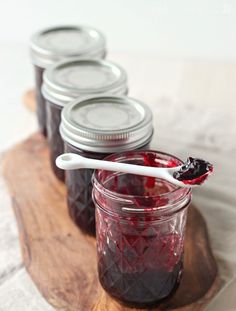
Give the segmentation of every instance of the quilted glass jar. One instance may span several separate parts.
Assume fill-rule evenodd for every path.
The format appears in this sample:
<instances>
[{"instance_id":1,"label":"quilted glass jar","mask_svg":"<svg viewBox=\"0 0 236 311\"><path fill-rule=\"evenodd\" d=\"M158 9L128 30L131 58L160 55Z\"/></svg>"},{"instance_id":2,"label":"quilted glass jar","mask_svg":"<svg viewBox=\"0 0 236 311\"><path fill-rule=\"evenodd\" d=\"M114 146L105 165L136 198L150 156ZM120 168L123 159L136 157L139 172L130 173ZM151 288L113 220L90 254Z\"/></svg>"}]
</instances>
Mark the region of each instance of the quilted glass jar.
<instances>
[{"instance_id":1,"label":"quilted glass jar","mask_svg":"<svg viewBox=\"0 0 236 311\"><path fill-rule=\"evenodd\" d=\"M104 58L106 53L106 44L105 39L102 33L91 27L77 26L57 26L59 27L46 28L34 34L31 39L30 44L30 49L32 61L34 65L35 75L35 82L37 117L40 130L46 137L46 117L47 119L45 102L41 92L41 88L43 80L43 73L46 68L55 63L64 59L72 58L76 57L81 58L87 57L88 58L97 59Z\"/></svg>"},{"instance_id":2,"label":"quilted glass jar","mask_svg":"<svg viewBox=\"0 0 236 311\"><path fill-rule=\"evenodd\" d=\"M131 150L143 148L147 149L153 135L152 114L149 108L144 104L136 100L127 97L106 95L91 97L80 101L76 100L65 107L62 112L62 121L60 131L62 137L65 143L65 152L72 152L89 158L98 159L102 159L106 156L112 153L124 150ZM70 215L76 224L86 233L93 235L95 234L95 208L92 199L92 185L91 178L94 171L90 169L74 170L66 171L67 200Z\"/></svg>"},{"instance_id":3,"label":"quilted glass jar","mask_svg":"<svg viewBox=\"0 0 236 311\"><path fill-rule=\"evenodd\" d=\"M112 296L122 302L135 307L147 307L158 304L161 300L171 295L176 289L180 281L183 268L184 236L188 206L191 199L191 189L179 188L163 180L154 178L100 170L96 170L93 179L93 197L96 207L96 229L98 260L98 272L101 285ZM153 151L136 151L112 155L105 159L111 161L159 167L170 167L182 164L180 160L170 155Z\"/></svg>"},{"instance_id":4,"label":"quilted glass jar","mask_svg":"<svg viewBox=\"0 0 236 311\"><path fill-rule=\"evenodd\" d=\"M47 69L44 74L44 79L42 90L43 95L46 101L47 121L47 128L51 165L54 173L60 180L64 181L64 171L60 169L55 165L55 161L58 156L64 152L64 144L59 132L59 128L61 120L61 112L64 106L74 99L77 98L82 98L89 95L105 93L120 95L126 94L128 89L127 82L127 76L125 70L119 66L111 62L103 60L86 60L74 59L61 62L54 65Z\"/></svg>"}]
</instances>

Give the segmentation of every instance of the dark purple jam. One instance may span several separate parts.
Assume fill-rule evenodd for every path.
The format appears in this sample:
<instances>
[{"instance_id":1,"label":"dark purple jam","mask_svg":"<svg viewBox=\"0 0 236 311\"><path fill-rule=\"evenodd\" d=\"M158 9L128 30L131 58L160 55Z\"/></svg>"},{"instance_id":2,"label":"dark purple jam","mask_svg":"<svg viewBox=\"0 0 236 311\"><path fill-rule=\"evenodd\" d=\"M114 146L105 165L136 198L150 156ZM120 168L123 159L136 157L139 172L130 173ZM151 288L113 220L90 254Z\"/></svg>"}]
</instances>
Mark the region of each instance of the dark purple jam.
<instances>
[{"instance_id":1,"label":"dark purple jam","mask_svg":"<svg viewBox=\"0 0 236 311\"><path fill-rule=\"evenodd\" d=\"M52 169L54 173L59 180L64 181L65 179L65 175L64 170L62 170L56 166L55 161L58 156L64 153L64 143L60 135L59 128L61 121L61 115L62 107L54 104L46 100L47 124L47 133L49 146L50 160Z\"/></svg>"},{"instance_id":2,"label":"dark purple jam","mask_svg":"<svg viewBox=\"0 0 236 311\"><path fill-rule=\"evenodd\" d=\"M65 178L67 189L67 201L68 205L69 213L72 219L83 232L91 235L95 235L95 207L92 198L92 181L91 181L94 170L90 169L80 169L78 170L70 170L66 171L66 178ZM65 152L68 153L72 152L88 158L97 159L101 160L105 158L108 154L101 153L87 152L77 148L65 142ZM143 147L148 150L149 144Z\"/></svg>"},{"instance_id":3,"label":"dark purple jam","mask_svg":"<svg viewBox=\"0 0 236 311\"><path fill-rule=\"evenodd\" d=\"M179 235L166 235L160 236L155 232L147 237L140 235L136 236L131 234L125 234L119 224L116 228L112 228L113 233L121 235L115 238L116 244L112 238L107 245L107 242L101 251L107 255L101 254L98 259L98 270L100 283L109 294L121 301L135 307L146 307L155 305L165 298L173 294L176 290L179 284L181 278L183 267L183 253L178 254L178 256L174 255L175 249L179 249L181 241ZM130 231L134 230L130 227ZM104 239L108 237L100 237Z\"/></svg>"},{"instance_id":4,"label":"dark purple jam","mask_svg":"<svg viewBox=\"0 0 236 311\"><path fill-rule=\"evenodd\" d=\"M95 207L92 198L92 184L91 180L94 170L90 169L81 169L77 170L70 170L66 171L66 177L65 179L67 187L67 201L68 205L69 213L72 219L81 230L85 233L91 235L95 235ZM75 147L65 142L65 152L71 152L82 155L82 156L95 159L102 159L108 154L94 153L90 152L86 152Z\"/></svg>"},{"instance_id":5,"label":"dark purple jam","mask_svg":"<svg viewBox=\"0 0 236 311\"><path fill-rule=\"evenodd\" d=\"M163 299L167 298L174 294L180 282L183 270L184 233L187 211L184 207L175 214L167 216L158 216L153 212L153 208L170 205L174 197L167 195L177 188L164 180L158 180L154 178L127 174L122 174L100 171L99 180L105 183L106 189L120 195L129 195L132 199L133 204L132 208L139 209L145 207L145 213L135 212L129 213L121 212L122 204L117 200L110 200L108 196L103 195L96 191L96 218L99 280L104 289L113 297L121 302L137 308L144 307L148 308L161 303ZM169 159L163 166L161 159L157 157L155 152L141 152L134 162L124 161L128 163L159 167L171 167L180 165L180 161L176 159ZM125 153L128 158L133 152Z\"/></svg>"},{"instance_id":6,"label":"dark purple jam","mask_svg":"<svg viewBox=\"0 0 236 311\"><path fill-rule=\"evenodd\" d=\"M36 100L36 111L38 122L39 128L43 135L46 136L47 136L46 122L47 122L46 117L46 107L44 98L42 94L41 89L43 81L43 76L44 68L39 67L35 65L34 67L35 75L35 80L36 86L35 84Z\"/></svg>"},{"instance_id":7,"label":"dark purple jam","mask_svg":"<svg viewBox=\"0 0 236 311\"><path fill-rule=\"evenodd\" d=\"M186 162L181 168L180 170L173 175L177 180L181 181L185 184L192 185L199 185L203 183L211 172L213 171L213 165L206 161L201 159L189 157Z\"/></svg>"}]
</instances>

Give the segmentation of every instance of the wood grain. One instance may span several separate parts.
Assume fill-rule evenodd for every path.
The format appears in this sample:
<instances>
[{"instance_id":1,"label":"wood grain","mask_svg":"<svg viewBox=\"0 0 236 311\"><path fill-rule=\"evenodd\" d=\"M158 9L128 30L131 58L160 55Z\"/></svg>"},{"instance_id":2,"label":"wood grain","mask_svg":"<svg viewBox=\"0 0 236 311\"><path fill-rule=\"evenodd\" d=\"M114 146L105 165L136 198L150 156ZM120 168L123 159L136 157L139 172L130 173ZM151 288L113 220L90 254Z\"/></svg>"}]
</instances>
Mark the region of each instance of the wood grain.
<instances>
[{"instance_id":1,"label":"wood grain","mask_svg":"<svg viewBox=\"0 0 236 311\"><path fill-rule=\"evenodd\" d=\"M52 173L50 168L47 144L44 138L39 134L35 134L6 153L3 160L4 175L12 198L12 203L18 223L20 235L20 241L25 265L33 280L45 298L58 310L75 311L127 311L131 309L121 305L106 294L99 284L96 268L96 254L95 239L82 234L69 218L66 205L66 192L64 184L59 182ZM210 248L206 225L201 215L195 207L191 206L188 217L185 247L185 270L181 284L173 297L154 310L174 310L190 311L203 310L204 306L210 301L219 288L220 282L217 276L217 267Z\"/></svg>"}]
</instances>

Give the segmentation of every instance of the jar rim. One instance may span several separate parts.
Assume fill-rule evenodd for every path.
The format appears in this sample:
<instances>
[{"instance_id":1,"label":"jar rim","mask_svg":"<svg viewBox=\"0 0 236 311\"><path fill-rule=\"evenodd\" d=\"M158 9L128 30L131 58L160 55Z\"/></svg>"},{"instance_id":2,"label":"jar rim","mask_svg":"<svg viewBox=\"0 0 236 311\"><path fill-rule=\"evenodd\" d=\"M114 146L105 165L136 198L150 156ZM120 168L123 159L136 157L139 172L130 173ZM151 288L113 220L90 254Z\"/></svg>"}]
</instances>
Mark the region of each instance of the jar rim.
<instances>
[{"instance_id":1,"label":"jar rim","mask_svg":"<svg viewBox=\"0 0 236 311\"><path fill-rule=\"evenodd\" d=\"M104 170L95 170L92 178L93 186L97 191L103 191L105 196L109 197L110 199L114 199L118 202L119 201L125 202L129 204L135 199L149 199L162 198L168 195L174 195L182 190L182 196L180 192L180 197L178 201L173 204L168 204L163 206L139 208L135 209L136 208L128 208L124 207L123 211L139 213L140 212L158 212L162 213L166 211L169 213L172 213L183 208L183 207L188 205L190 201L192 190L191 192L191 188L183 188L178 186L171 191L159 194L147 195L140 195L124 194L111 190L107 189L103 183L99 179L99 172L102 172ZM177 157L172 155L168 153L155 150L136 150L114 154L108 156L103 160L109 160L114 156L118 157L126 154L132 152L133 155L137 155L141 153L154 153L158 155L163 155L179 161L180 165L181 164L185 163Z\"/></svg>"}]
</instances>

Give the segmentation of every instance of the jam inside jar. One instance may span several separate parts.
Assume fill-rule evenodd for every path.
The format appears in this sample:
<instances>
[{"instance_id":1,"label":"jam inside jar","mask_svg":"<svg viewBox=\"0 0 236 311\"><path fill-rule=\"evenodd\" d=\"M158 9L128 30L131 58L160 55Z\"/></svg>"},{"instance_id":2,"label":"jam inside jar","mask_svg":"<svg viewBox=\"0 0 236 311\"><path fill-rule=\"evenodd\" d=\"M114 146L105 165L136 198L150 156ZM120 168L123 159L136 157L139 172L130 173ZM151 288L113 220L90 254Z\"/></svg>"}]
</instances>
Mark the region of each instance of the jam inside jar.
<instances>
[{"instance_id":1,"label":"jam inside jar","mask_svg":"<svg viewBox=\"0 0 236 311\"><path fill-rule=\"evenodd\" d=\"M36 105L36 111L39 128L40 132L45 136L47 136L46 121L46 108L45 101L41 92L41 89L43 81L43 76L44 68L34 65L35 79L35 85Z\"/></svg>"},{"instance_id":2,"label":"jam inside jar","mask_svg":"<svg viewBox=\"0 0 236 311\"><path fill-rule=\"evenodd\" d=\"M65 177L64 171L57 167L55 163L55 159L61 154L64 152L64 146L63 141L59 133L59 127L61 122L61 118L62 106L57 105L53 103L48 100L46 100L47 122L47 135L49 147L50 161L52 169L55 175L59 180L64 181Z\"/></svg>"},{"instance_id":3,"label":"jam inside jar","mask_svg":"<svg viewBox=\"0 0 236 311\"><path fill-rule=\"evenodd\" d=\"M85 233L91 235L95 235L95 207L91 196L92 190L92 184L91 180L94 170L90 169L80 169L78 170L74 170L66 171L65 177L67 188L67 203L69 211L70 216L79 228ZM65 152L72 153L80 154L82 156L95 159L103 159L106 155L106 154L87 152L79 149L65 142Z\"/></svg>"},{"instance_id":4,"label":"jam inside jar","mask_svg":"<svg viewBox=\"0 0 236 311\"><path fill-rule=\"evenodd\" d=\"M191 189L179 188L163 180L154 178L121 173L96 170L93 179L93 198L96 208L96 227L99 279L102 286L110 295L122 302L135 307L149 307L157 304L174 293L181 279L183 269L184 235L187 213L187 208L191 199ZM108 156L106 160L128 163L160 167L172 167L183 163L172 155L151 151L136 151Z\"/></svg>"},{"instance_id":5,"label":"jam inside jar","mask_svg":"<svg viewBox=\"0 0 236 311\"><path fill-rule=\"evenodd\" d=\"M92 199L92 178L94 171L93 169L81 169L77 170L72 170L66 171L65 177L66 181L67 189L67 202L70 216L80 229L85 233L91 235L95 235L95 208L94 203ZM91 152L85 151L75 147L65 142L65 153L75 153L80 155L84 157L101 160L108 156L108 154ZM150 146L147 144L142 148L146 149Z\"/></svg>"}]
</instances>

